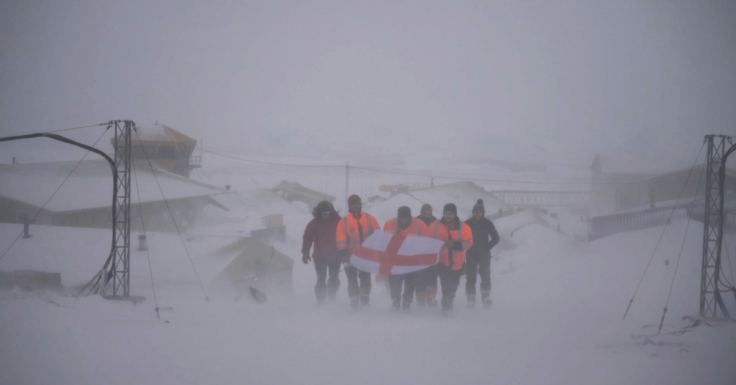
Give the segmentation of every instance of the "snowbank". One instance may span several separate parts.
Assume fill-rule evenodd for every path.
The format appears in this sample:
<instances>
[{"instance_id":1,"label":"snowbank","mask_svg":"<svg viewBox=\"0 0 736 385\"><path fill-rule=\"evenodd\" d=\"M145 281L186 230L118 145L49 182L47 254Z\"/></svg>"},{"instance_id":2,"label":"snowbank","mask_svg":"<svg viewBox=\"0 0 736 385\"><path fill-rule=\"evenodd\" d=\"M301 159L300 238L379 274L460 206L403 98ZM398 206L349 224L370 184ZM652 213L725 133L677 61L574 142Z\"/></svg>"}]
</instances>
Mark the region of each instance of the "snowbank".
<instances>
[{"instance_id":1,"label":"snowbank","mask_svg":"<svg viewBox=\"0 0 736 385\"><path fill-rule=\"evenodd\" d=\"M736 368L731 364L736 353L736 324L701 326L683 334L667 334L647 339L631 335L652 334L662 314L686 222L674 222L668 229L625 321L620 320L661 232L661 227L606 237L586 245L535 223L514 232L515 249L495 252L492 264L493 309L464 309L463 283L458 291L454 318L441 318L435 309L395 315L388 311L390 301L382 285L373 285L371 308L350 314L343 273L337 301L330 306L314 307L314 266L295 263L293 295L267 294L269 301L261 306L232 292L210 293L210 303L205 300L175 235L161 234L148 239L161 320L156 319L149 275L143 254L135 253L131 281L135 295L145 295L148 301L137 305L93 296L78 300L52 293L0 292L0 383L26 384L45 383L227 383L278 384L387 383L654 384L735 383ZM697 313L702 225L690 223L663 332L677 331L687 324L680 319ZM225 241L203 236L188 236L187 245L209 291L208 278L229 258L215 259L211 254ZM75 247L80 257L94 261L110 238L100 233L99 246ZM45 239L40 227L31 228L40 251L45 241L45 256L58 247L53 238ZM0 241L4 245L21 229L18 225L0 226ZM3 269L12 261L31 261L25 244L20 254L9 254L0 264ZM291 240L282 248L298 250L298 242ZM730 309L736 313L733 299L726 299ZM736 245L736 239L730 235L728 245Z\"/></svg>"}]
</instances>

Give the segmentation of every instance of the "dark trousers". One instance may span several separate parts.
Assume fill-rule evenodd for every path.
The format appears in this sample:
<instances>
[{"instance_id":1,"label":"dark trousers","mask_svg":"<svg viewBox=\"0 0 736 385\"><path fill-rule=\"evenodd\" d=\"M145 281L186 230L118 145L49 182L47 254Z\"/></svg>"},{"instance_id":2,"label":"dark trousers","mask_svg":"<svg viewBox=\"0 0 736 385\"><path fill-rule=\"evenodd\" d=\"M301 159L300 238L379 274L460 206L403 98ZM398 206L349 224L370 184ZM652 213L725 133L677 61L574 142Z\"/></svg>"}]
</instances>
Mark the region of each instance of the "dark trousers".
<instances>
[{"instance_id":1,"label":"dark trousers","mask_svg":"<svg viewBox=\"0 0 736 385\"><path fill-rule=\"evenodd\" d=\"M341 261L338 259L318 258L314 258L314 264L317 275L317 283L315 287L315 294L319 302L322 302L328 296L330 300L334 299L340 285L339 274ZM326 282L328 272L329 270L329 280Z\"/></svg>"},{"instance_id":2,"label":"dark trousers","mask_svg":"<svg viewBox=\"0 0 736 385\"><path fill-rule=\"evenodd\" d=\"M417 276L416 293L417 299L417 303L421 305L428 301L432 301L436 297L438 286L438 273L439 265L434 265L415 273Z\"/></svg>"},{"instance_id":3,"label":"dark trousers","mask_svg":"<svg viewBox=\"0 0 736 385\"><path fill-rule=\"evenodd\" d=\"M466 280L466 294L469 301L475 301L476 295L476 285L478 273L480 276L480 280L481 298L484 300L490 296L491 290L490 267L491 261L491 257L490 253L482 253L473 255L467 252L465 266Z\"/></svg>"},{"instance_id":4,"label":"dark trousers","mask_svg":"<svg viewBox=\"0 0 736 385\"><path fill-rule=\"evenodd\" d=\"M369 297L371 289L371 274L366 272L360 271L354 267L346 264L345 271L348 281L348 294L352 304L357 304L359 299L361 304L366 305L369 303Z\"/></svg>"},{"instance_id":5,"label":"dark trousers","mask_svg":"<svg viewBox=\"0 0 736 385\"><path fill-rule=\"evenodd\" d=\"M453 270L444 265L440 264L439 267L439 276L442 292L442 306L443 310L452 310L453 306L453 302L463 271L462 269L458 270Z\"/></svg>"},{"instance_id":6,"label":"dark trousers","mask_svg":"<svg viewBox=\"0 0 736 385\"><path fill-rule=\"evenodd\" d=\"M394 302L399 301L403 298L403 308L409 308L414 296L414 292L419 276L420 271L415 273L396 275L390 275L388 279L390 287L391 298ZM403 287L403 297L402 294L402 285Z\"/></svg>"}]
</instances>

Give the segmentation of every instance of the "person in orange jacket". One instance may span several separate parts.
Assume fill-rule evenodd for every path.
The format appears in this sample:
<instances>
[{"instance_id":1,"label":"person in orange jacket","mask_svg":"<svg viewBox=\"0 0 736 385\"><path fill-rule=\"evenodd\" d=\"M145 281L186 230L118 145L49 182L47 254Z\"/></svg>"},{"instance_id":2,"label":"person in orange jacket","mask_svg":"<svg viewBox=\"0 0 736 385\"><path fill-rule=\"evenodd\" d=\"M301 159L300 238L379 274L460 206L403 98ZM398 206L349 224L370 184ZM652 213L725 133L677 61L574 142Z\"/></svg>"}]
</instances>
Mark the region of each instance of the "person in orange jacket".
<instances>
[{"instance_id":1,"label":"person in orange jacket","mask_svg":"<svg viewBox=\"0 0 736 385\"><path fill-rule=\"evenodd\" d=\"M473 245L473 236L470 227L457 217L457 209L454 204L449 203L444 206L442 219L431 224L427 231L428 235L437 239L446 241L440 252L439 265L439 275L442 293L442 314L446 316L452 316L453 302L463 271L463 266L465 259L465 252Z\"/></svg>"},{"instance_id":2,"label":"person in orange jacket","mask_svg":"<svg viewBox=\"0 0 736 385\"><path fill-rule=\"evenodd\" d=\"M382 230L375 217L362 211L362 202L360 197L356 195L351 195L348 200L349 213L337 224L336 235L337 248L344 263L346 264L344 269L348 280L348 292L352 308L356 310L361 306L365 306L369 305L369 297L371 289L371 273L360 271L349 264L349 259L357 247L376 230Z\"/></svg>"},{"instance_id":3,"label":"person in orange jacket","mask_svg":"<svg viewBox=\"0 0 736 385\"><path fill-rule=\"evenodd\" d=\"M388 277L392 302L391 311L398 311L400 307L405 311L409 311L414 294L414 290L421 276L422 270L417 272L405 274L393 274ZM418 220L411 215L411 209L406 206L401 206L398 210L397 217L387 221L384 226L384 231L397 234L404 237L410 234L426 236L427 228L423 221ZM404 289L403 296L403 306L402 303L402 285Z\"/></svg>"},{"instance_id":4,"label":"person in orange jacket","mask_svg":"<svg viewBox=\"0 0 736 385\"><path fill-rule=\"evenodd\" d=\"M438 275L438 265L433 265L421 271L419 281L416 286L416 299L418 308L426 306L433 307L437 307L436 297L438 285L437 281ZM420 215L416 218L424 223L428 227L438 219L432 215L433 209L430 204L424 204L421 208Z\"/></svg>"}]
</instances>

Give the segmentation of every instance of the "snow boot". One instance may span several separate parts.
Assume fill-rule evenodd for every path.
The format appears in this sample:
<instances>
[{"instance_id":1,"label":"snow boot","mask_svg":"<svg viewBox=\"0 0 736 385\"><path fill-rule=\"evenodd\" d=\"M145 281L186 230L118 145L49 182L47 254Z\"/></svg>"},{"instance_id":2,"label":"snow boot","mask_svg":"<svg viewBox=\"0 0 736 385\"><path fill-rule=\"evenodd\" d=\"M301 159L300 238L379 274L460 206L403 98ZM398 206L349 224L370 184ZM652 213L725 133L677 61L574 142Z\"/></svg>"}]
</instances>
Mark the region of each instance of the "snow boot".
<instances>
[{"instance_id":1,"label":"snow boot","mask_svg":"<svg viewBox=\"0 0 736 385\"><path fill-rule=\"evenodd\" d=\"M326 296L326 288L323 286L315 286L315 289L314 289L317 301L317 305L321 305L325 300Z\"/></svg>"},{"instance_id":2,"label":"snow boot","mask_svg":"<svg viewBox=\"0 0 736 385\"><path fill-rule=\"evenodd\" d=\"M484 308L489 309L490 309L492 305L492 300L491 302L490 298L484 298L483 300L483 304Z\"/></svg>"},{"instance_id":3,"label":"snow boot","mask_svg":"<svg viewBox=\"0 0 736 385\"><path fill-rule=\"evenodd\" d=\"M409 297L410 298L403 298L402 306L402 310L405 312L409 312L411 309L411 303L413 298Z\"/></svg>"},{"instance_id":4,"label":"snow boot","mask_svg":"<svg viewBox=\"0 0 736 385\"><path fill-rule=\"evenodd\" d=\"M416 295L416 303L418 308L424 308L426 305L426 294L424 293L417 292Z\"/></svg>"},{"instance_id":5,"label":"snow boot","mask_svg":"<svg viewBox=\"0 0 736 385\"><path fill-rule=\"evenodd\" d=\"M452 316L453 308L453 304L452 300L447 300L443 298L442 303L442 315L445 316Z\"/></svg>"},{"instance_id":6,"label":"snow boot","mask_svg":"<svg viewBox=\"0 0 736 385\"><path fill-rule=\"evenodd\" d=\"M392 305L390 310L393 312L397 312L400 308L400 300L393 300Z\"/></svg>"},{"instance_id":7,"label":"snow boot","mask_svg":"<svg viewBox=\"0 0 736 385\"><path fill-rule=\"evenodd\" d=\"M355 311L359 310L360 304L358 297L353 299L352 298L350 302L351 304L351 308L354 312Z\"/></svg>"},{"instance_id":8,"label":"snow boot","mask_svg":"<svg viewBox=\"0 0 736 385\"><path fill-rule=\"evenodd\" d=\"M369 307L370 303L369 298L368 296L361 295L360 298L360 306L363 307Z\"/></svg>"}]
</instances>

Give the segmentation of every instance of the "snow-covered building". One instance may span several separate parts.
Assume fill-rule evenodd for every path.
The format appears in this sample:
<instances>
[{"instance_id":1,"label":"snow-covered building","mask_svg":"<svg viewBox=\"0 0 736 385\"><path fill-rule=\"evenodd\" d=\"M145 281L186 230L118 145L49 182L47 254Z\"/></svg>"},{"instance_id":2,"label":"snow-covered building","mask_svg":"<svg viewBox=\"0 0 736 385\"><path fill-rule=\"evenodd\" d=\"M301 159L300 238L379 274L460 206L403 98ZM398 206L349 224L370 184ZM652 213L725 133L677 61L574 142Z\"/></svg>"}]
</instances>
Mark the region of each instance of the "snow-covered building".
<instances>
[{"instance_id":1,"label":"snow-covered building","mask_svg":"<svg viewBox=\"0 0 736 385\"><path fill-rule=\"evenodd\" d=\"M274 192L285 199L291 202L298 201L306 203L309 208L315 207L320 201L325 201L334 202L336 198L330 195L305 187L298 183L282 180L278 185L271 189Z\"/></svg>"},{"instance_id":2,"label":"snow-covered building","mask_svg":"<svg viewBox=\"0 0 736 385\"><path fill-rule=\"evenodd\" d=\"M196 140L163 124L150 126L137 127L131 138L131 155L135 163L143 160L145 164L148 160L159 168L188 178L192 169L201 167L201 156L193 156L193 151L197 144ZM111 138L111 144L115 147L115 138Z\"/></svg>"},{"instance_id":3,"label":"snow-covered building","mask_svg":"<svg viewBox=\"0 0 736 385\"><path fill-rule=\"evenodd\" d=\"M218 254L235 256L228 265L224 267L217 277L222 284L232 287L240 293L252 286L262 291L279 290L292 290L292 270L294 261L290 258L265 242L257 238L242 238L220 250Z\"/></svg>"},{"instance_id":4,"label":"snow-covered building","mask_svg":"<svg viewBox=\"0 0 736 385\"><path fill-rule=\"evenodd\" d=\"M89 160L81 162L75 170L76 162L64 162L0 165L0 222L11 223L20 223L24 214L31 218L36 217L34 224L99 228L110 228L112 221L112 203L113 187L112 174L109 164L103 160ZM180 229L192 226L203 207L210 205L222 210L228 209L211 197L216 194L225 194L226 190L196 181L150 166L145 162L135 161L131 178L131 228L135 230L141 228L141 218L145 219L145 229L170 231L174 230L170 209Z\"/></svg>"},{"instance_id":5,"label":"snow-covered building","mask_svg":"<svg viewBox=\"0 0 736 385\"><path fill-rule=\"evenodd\" d=\"M260 240L246 237L236 238L213 235L195 235L186 241L186 250L181 238L177 234L154 232L148 234L148 251L131 247L131 275L138 277L148 277L152 267L157 282L178 282L169 290L163 289L158 293L164 296L173 294L200 297L199 278L206 288L219 288L218 295L231 296L253 286L267 293L291 289L293 260L280 251ZM58 286L53 290L67 290L75 295L102 267L110 252L110 230L52 226L37 226L32 229L33 237L16 242L0 266L0 288L8 289L9 280L18 278L22 272L32 272L36 275L50 275L58 280ZM7 245L15 239L22 227L16 224L0 224L0 244ZM136 295L149 295L151 288L147 280L133 279L132 292ZM26 282L31 287L50 289L44 286L40 287L37 280ZM192 264L187 260L187 253L192 257Z\"/></svg>"},{"instance_id":6,"label":"snow-covered building","mask_svg":"<svg viewBox=\"0 0 736 385\"><path fill-rule=\"evenodd\" d=\"M456 204L459 218L464 220L472 216L472 209L478 199L483 199L487 216L496 213L500 210L507 211L509 207L489 192L469 181L465 181L414 190L398 194L384 201L365 209L379 220L385 221L396 216L398 207L403 206L410 207L414 216L420 215L421 206L426 203L432 205L435 217L441 217L444 204L451 203Z\"/></svg>"}]
</instances>

